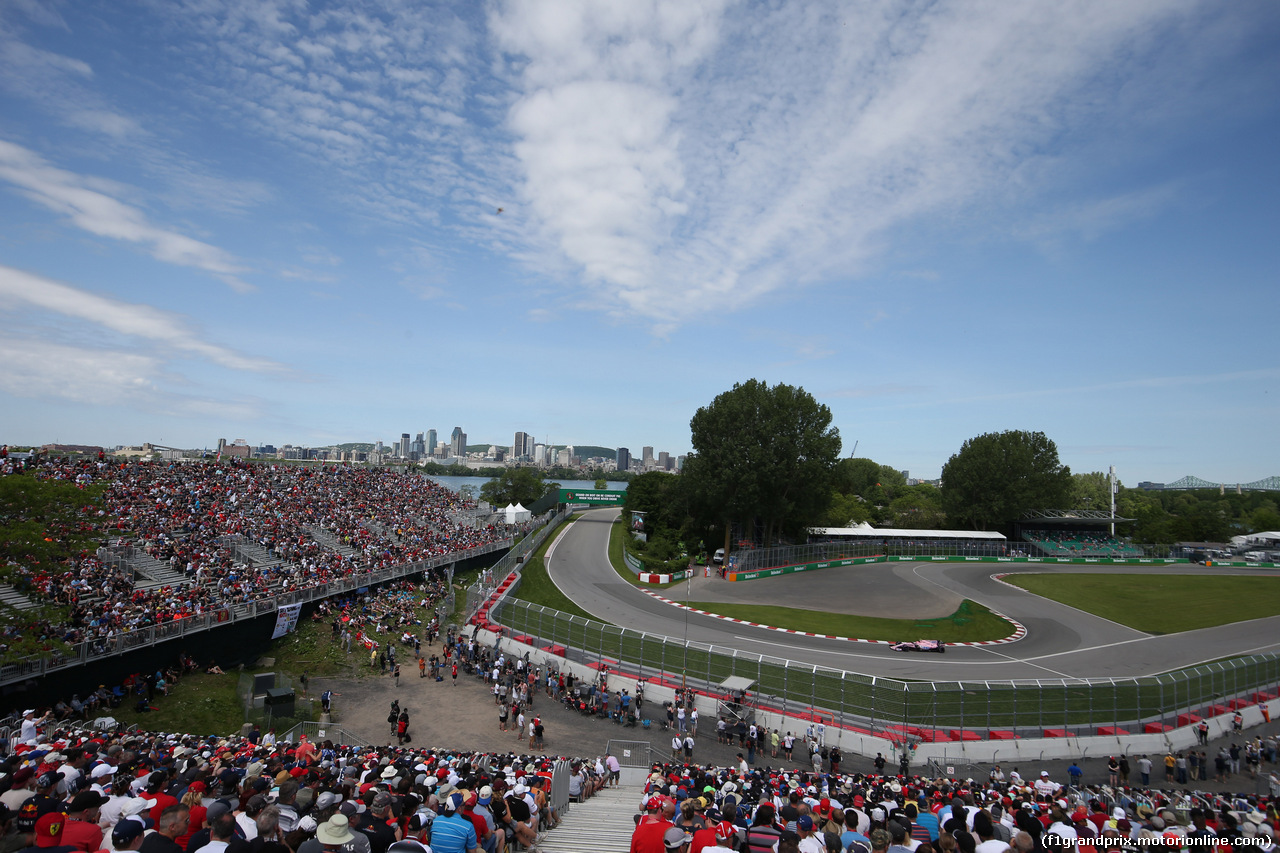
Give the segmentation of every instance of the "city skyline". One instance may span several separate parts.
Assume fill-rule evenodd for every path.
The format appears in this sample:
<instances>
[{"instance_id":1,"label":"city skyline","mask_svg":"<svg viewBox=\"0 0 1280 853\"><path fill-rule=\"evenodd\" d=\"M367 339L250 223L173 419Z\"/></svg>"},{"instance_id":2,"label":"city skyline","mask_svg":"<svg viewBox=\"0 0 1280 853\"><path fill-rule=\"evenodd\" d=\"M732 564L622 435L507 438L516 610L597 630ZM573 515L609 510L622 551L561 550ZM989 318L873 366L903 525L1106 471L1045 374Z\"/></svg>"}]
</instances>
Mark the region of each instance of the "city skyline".
<instances>
[{"instance_id":1,"label":"city skyline","mask_svg":"<svg viewBox=\"0 0 1280 853\"><path fill-rule=\"evenodd\" d=\"M931 480L969 437L1010 429L1044 431L1074 472L1118 470L1126 484L1195 475L1240 483L1279 473L1280 363L1266 323L1279 307L1280 164L1272 148L1280 118L1280 6L1255 0L1234 4L843 4L832 1L731 4L718 0L644 4L293 2L150 3L0 4L0 343L0 443L206 446L219 436L323 446L371 437L401 446L433 422L446 442L456 424L503 447L520 431L565 445L582 437L685 455L694 411L749 378L801 386L831 409L844 449Z\"/></svg>"}]
</instances>

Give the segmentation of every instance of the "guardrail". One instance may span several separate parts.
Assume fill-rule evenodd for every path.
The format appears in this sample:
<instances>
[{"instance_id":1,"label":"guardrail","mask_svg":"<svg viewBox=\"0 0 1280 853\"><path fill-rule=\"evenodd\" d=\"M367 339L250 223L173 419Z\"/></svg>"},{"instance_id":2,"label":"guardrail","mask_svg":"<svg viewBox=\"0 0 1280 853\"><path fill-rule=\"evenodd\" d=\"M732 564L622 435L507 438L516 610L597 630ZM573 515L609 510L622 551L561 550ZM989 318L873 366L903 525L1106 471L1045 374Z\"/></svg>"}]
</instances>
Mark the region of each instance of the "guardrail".
<instances>
[{"instance_id":1,"label":"guardrail","mask_svg":"<svg viewBox=\"0 0 1280 853\"><path fill-rule=\"evenodd\" d=\"M112 657L169 640L216 628L223 625L272 613L284 605L310 602L372 586L511 547L511 540L507 539L425 560L380 569L253 601L230 605L168 622L120 633L110 640L91 640L74 644L69 655L33 656L0 666L0 686L14 683L83 665L95 660Z\"/></svg>"},{"instance_id":2,"label":"guardrail","mask_svg":"<svg viewBox=\"0 0 1280 853\"><path fill-rule=\"evenodd\" d=\"M507 596L490 610L489 618L538 647L563 646L572 659L627 672L641 679L678 673L708 689L734 675L754 680L761 705L785 714L820 714L836 725L902 735L908 726L927 732L998 730L1025 737L1051 730L1069 735L1093 734L1098 726L1142 730L1148 725L1178 727L1194 716L1208 716L1276 694L1280 683L1280 654L1253 655L1137 678L1008 680L996 681L912 682L823 667L640 632L575 616Z\"/></svg>"},{"instance_id":3,"label":"guardrail","mask_svg":"<svg viewBox=\"0 0 1280 853\"><path fill-rule=\"evenodd\" d=\"M521 564L526 557L540 546L546 539L571 513L569 507L565 507L557 513L543 517L539 526L514 545L500 560L487 570L481 573L480 577L466 589L466 599L463 622L468 624L484 603L511 573Z\"/></svg>"}]
</instances>

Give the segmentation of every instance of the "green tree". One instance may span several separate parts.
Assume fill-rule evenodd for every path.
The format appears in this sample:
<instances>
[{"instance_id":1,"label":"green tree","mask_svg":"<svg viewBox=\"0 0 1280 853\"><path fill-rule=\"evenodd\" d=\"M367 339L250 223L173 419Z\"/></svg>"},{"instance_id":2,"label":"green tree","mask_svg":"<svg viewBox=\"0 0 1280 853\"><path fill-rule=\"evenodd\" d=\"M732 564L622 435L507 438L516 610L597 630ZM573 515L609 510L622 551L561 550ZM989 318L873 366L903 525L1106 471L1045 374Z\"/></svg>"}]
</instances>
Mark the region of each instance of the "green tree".
<instances>
[{"instance_id":1,"label":"green tree","mask_svg":"<svg viewBox=\"0 0 1280 853\"><path fill-rule=\"evenodd\" d=\"M899 496L892 501L888 508L890 518L895 527L911 529L935 529L943 527L947 516L943 508L941 491L929 484L920 484L910 487L903 487Z\"/></svg>"},{"instance_id":2,"label":"green tree","mask_svg":"<svg viewBox=\"0 0 1280 853\"><path fill-rule=\"evenodd\" d=\"M766 546L778 535L798 532L819 520L830 504L833 472L841 450L839 431L831 425L831 411L801 388L780 384L771 387L754 379L734 386L697 411L691 420L693 453L687 458L683 477L688 478L691 513L705 525L724 524L725 550L729 549L733 522L761 524Z\"/></svg>"},{"instance_id":3,"label":"green tree","mask_svg":"<svg viewBox=\"0 0 1280 853\"><path fill-rule=\"evenodd\" d=\"M559 488L558 483L544 483L541 475L536 469L527 467L509 467L504 469L502 474L484 483L480 490L480 499L499 507L518 503L527 506L547 494L550 490Z\"/></svg>"},{"instance_id":4,"label":"green tree","mask_svg":"<svg viewBox=\"0 0 1280 853\"><path fill-rule=\"evenodd\" d=\"M69 482L39 480L27 473L0 477L0 578L24 593L29 589L25 571L55 576L75 568L77 562L94 551L98 532L94 521L102 487L81 488ZM34 655L48 656L68 646L45 627L66 623L68 610L33 595L37 608L22 611L0 606L0 633L4 633L6 649L0 657L0 662L14 661Z\"/></svg>"},{"instance_id":5,"label":"green tree","mask_svg":"<svg viewBox=\"0 0 1280 853\"><path fill-rule=\"evenodd\" d=\"M607 489L608 485L608 481L603 477L597 477L594 482L594 488L597 490L603 490Z\"/></svg>"},{"instance_id":6,"label":"green tree","mask_svg":"<svg viewBox=\"0 0 1280 853\"><path fill-rule=\"evenodd\" d=\"M1067 509L1083 509L1109 511L1110 507L1109 479L1107 474L1100 472L1072 474L1072 483L1070 495L1067 505L1060 508Z\"/></svg>"},{"instance_id":7,"label":"green tree","mask_svg":"<svg viewBox=\"0 0 1280 853\"><path fill-rule=\"evenodd\" d=\"M993 527L1007 528L1028 510L1038 508L1061 508L1070 495L1072 480L1069 469L1060 463L1056 445L1042 433L1013 430L986 434L967 440L942 468L943 504L952 523L982 529Z\"/></svg>"}]
</instances>

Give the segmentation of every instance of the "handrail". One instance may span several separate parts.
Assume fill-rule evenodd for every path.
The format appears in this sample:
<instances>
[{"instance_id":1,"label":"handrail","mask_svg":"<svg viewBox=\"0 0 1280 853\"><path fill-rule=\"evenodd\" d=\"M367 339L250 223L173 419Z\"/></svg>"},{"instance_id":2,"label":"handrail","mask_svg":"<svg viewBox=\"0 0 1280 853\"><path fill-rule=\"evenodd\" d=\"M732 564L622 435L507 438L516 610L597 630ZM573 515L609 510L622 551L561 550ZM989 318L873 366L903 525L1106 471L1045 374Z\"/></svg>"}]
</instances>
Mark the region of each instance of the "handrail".
<instances>
[{"instance_id":1,"label":"handrail","mask_svg":"<svg viewBox=\"0 0 1280 853\"><path fill-rule=\"evenodd\" d=\"M387 567L247 602L233 603L170 621L117 634L112 641L87 640L73 645L70 652L47 657L35 655L0 665L0 686L16 683L150 646L177 637L193 634L275 611L285 605L310 602L390 581L438 567L512 547L511 538L422 560Z\"/></svg>"}]
</instances>

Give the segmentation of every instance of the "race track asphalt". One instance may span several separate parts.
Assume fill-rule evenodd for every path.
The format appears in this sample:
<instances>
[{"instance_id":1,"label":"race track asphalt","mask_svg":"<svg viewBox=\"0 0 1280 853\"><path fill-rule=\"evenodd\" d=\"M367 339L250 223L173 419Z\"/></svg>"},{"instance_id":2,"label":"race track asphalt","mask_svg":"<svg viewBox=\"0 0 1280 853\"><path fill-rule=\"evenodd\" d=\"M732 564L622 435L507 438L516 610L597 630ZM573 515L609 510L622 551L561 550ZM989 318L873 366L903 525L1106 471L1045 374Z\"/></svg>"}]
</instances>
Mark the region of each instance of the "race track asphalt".
<instances>
[{"instance_id":1,"label":"race track asphalt","mask_svg":"<svg viewBox=\"0 0 1280 853\"><path fill-rule=\"evenodd\" d=\"M550 577L570 599L602 621L651 634L738 650L743 653L883 677L937 681L991 681L1144 676L1242 654L1280 651L1280 615L1188 632L1150 635L1004 584L991 576L1001 572L1098 573L1100 566L1031 566L985 563L883 563L831 569L736 583L703 576L660 592L664 597L679 602L767 603L796 609L831 610L893 618L929 618L951 613L966 597L1021 623L1028 630L1025 638L1005 644L949 647L945 655L896 653L883 644L806 636L730 622L661 602L618 577L609 563L607 551L610 528L618 509L590 510L568 526L549 551L546 562ZM1207 569L1202 566L1125 566L1118 569L1126 574L1193 574L1216 573L1275 577L1275 569ZM1170 624L1176 625L1177 613L1170 613Z\"/></svg>"}]
</instances>

